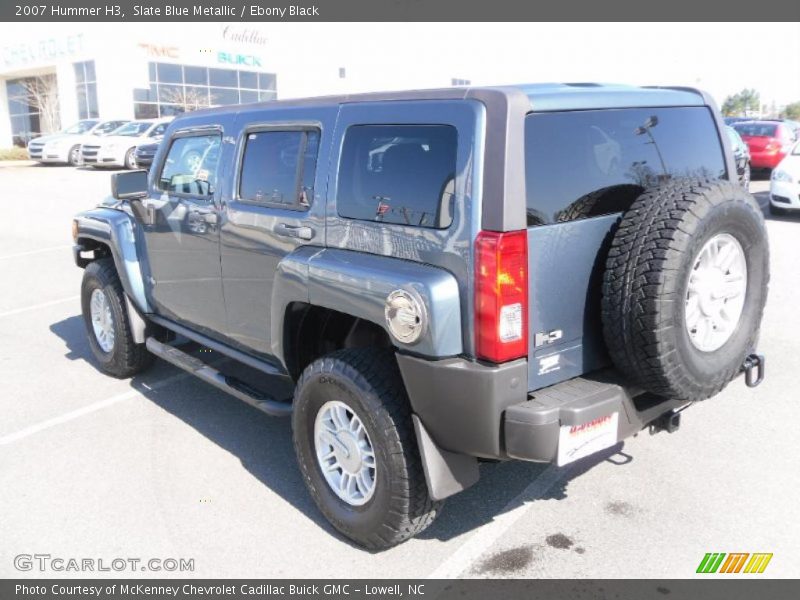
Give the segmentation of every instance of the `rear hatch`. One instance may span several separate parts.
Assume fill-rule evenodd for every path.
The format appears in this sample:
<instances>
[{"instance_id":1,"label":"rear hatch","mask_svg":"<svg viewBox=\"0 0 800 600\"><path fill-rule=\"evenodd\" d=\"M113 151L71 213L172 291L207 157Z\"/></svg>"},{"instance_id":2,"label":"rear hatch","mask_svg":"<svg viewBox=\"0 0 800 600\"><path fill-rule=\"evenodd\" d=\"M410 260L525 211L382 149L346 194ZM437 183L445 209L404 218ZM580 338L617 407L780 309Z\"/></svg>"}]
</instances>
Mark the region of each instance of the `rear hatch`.
<instances>
[{"instance_id":1,"label":"rear hatch","mask_svg":"<svg viewBox=\"0 0 800 600\"><path fill-rule=\"evenodd\" d=\"M751 153L758 153L763 152L770 147L780 147L780 144L776 138L778 126L774 123L745 123L738 124L734 127L748 146Z\"/></svg>"},{"instance_id":2,"label":"rear hatch","mask_svg":"<svg viewBox=\"0 0 800 600\"><path fill-rule=\"evenodd\" d=\"M534 390L557 383L608 365L601 320L601 288L608 249L619 219L644 189L674 176L727 177L724 155L714 117L707 107L640 108L530 113L526 119L526 188L528 279L528 390Z\"/></svg>"}]
</instances>

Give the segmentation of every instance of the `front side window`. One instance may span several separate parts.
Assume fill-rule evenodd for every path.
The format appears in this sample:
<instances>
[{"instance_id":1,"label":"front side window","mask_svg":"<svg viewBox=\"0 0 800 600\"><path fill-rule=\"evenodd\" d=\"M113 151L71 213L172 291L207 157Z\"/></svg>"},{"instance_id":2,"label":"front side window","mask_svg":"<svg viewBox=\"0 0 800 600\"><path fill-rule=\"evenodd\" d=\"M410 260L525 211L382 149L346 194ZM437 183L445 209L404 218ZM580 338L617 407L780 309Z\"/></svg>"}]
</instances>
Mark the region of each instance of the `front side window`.
<instances>
[{"instance_id":1,"label":"front side window","mask_svg":"<svg viewBox=\"0 0 800 600\"><path fill-rule=\"evenodd\" d=\"M213 196L216 186L217 167L220 153L221 139L218 134L205 135L175 138L172 142L163 167L157 183L158 189L168 193L189 195L200 198Z\"/></svg>"},{"instance_id":2,"label":"front side window","mask_svg":"<svg viewBox=\"0 0 800 600\"><path fill-rule=\"evenodd\" d=\"M360 125L349 128L344 139L340 164L337 198L338 215L346 218L431 228L447 228L452 223L455 188L457 132L454 127L446 125Z\"/></svg>"},{"instance_id":3,"label":"front side window","mask_svg":"<svg viewBox=\"0 0 800 600\"><path fill-rule=\"evenodd\" d=\"M247 134L244 150L239 185L239 198L244 201L295 210L308 210L313 202L314 192L314 183L319 142L319 132L315 130L271 131L254 131Z\"/></svg>"},{"instance_id":4,"label":"front side window","mask_svg":"<svg viewBox=\"0 0 800 600\"><path fill-rule=\"evenodd\" d=\"M675 177L725 178L726 169L719 135L711 112L706 107L670 107L574 111L530 114L526 117L525 134L526 178L526 206L528 226L556 223L625 211L644 189Z\"/></svg>"}]
</instances>

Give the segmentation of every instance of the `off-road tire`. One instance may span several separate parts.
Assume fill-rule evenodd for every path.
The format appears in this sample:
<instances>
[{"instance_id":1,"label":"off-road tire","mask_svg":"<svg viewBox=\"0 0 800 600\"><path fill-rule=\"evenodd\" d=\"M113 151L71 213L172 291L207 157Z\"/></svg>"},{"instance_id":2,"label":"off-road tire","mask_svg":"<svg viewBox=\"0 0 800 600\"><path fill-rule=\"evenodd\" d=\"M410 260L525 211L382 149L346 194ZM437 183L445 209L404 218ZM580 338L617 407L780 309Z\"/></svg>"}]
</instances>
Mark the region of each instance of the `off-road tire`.
<instances>
[{"instance_id":1,"label":"off-road tire","mask_svg":"<svg viewBox=\"0 0 800 600\"><path fill-rule=\"evenodd\" d=\"M623 216L614 235L607 260L602 292L602 316L605 340L615 367L645 390L664 397L694 401L707 398L719 392L738 374L745 357L755 346L767 293L769 266L767 237L762 214L755 200L737 184L725 181L677 179L644 192ZM684 319L689 273L700 250L711 237L722 232L732 234L743 248L747 267L747 285L743 310L733 334L718 350L703 353L691 343Z\"/></svg>"},{"instance_id":2,"label":"off-road tire","mask_svg":"<svg viewBox=\"0 0 800 600\"><path fill-rule=\"evenodd\" d=\"M81 303L84 322L91 351L100 369L107 374L120 378L132 377L148 368L154 362L154 356L146 350L145 345L135 343L130 328L123 289L114 265L113 259L106 258L94 261L87 266L84 272L81 291ZM110 352L104 351L98 343L91 323L90 304L92 292L96 289L102 289L110 305L115 335L114 344Z\"/></svg>"},{"instance_id":3,"label":"off-road tire","mask_svg":"<svg viewBox=\"0 0 800 600\"><path fill-rule=\"evenodd\" d=\"M337 530L360 546L373 550L389 548L418 534L433 522L443 503L430 499L416 442L408 400L393 350L369 348L341 350L314 361L304 370L296 386L292 422L295 451L305 484L320 511ZM319 408L332 398L348 405L365 425L376 455L376 488L370 500L362 506L353 506L340 499L331 489L322 474L315 454L314 425Z\"/></svg>"},{"instance_id":4,"label":"off-road tire","mask_svg":"<svg viewBox=\"0 0 800 600\"><path fill-rule=\"evenodd\" d=\"M135 157L135 153L136 147L127 150L124 159L124 165L126 169L131 170L136 169Z\"/></svg>"}]
</instances>

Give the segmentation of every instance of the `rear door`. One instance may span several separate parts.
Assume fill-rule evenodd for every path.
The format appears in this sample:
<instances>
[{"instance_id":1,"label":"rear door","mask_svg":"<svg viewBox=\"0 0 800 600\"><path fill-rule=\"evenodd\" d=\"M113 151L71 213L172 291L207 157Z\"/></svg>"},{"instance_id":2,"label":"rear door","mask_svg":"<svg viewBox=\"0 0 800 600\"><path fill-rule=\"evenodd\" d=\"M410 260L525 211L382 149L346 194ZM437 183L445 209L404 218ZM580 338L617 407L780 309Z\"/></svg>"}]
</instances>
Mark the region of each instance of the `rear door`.
<instances>
[{"instance_id":1,"label":"rear door","mask_svg":"<svg viewBox=\"0 0 800 600\"><path fill-rule=\"evenodd\" d=\"M325 246L324 212L327 177L326 157L331 143L337 107L313 108L305 108L258 112L249 111L238 116L237 159L231 179L233 184L223 198L224 211L221 230L221 265L227 316L226 336L245 349L264 355L271 355L270 314L274 278L279 264L284 257L303 246Z\"/></svg>"},{"instance_id":2,"label":"rear door","mask_svg":"<svg viewBox=\"0 0 800 600\"><path fill-rule=\"evenodd\" d=\"M604 345L600 311L602 279L608 248L621 212L627 209L645 188L675 176L727 177L720 136L709 108L704 107L672 107L530 113L526 119L525 143L529 273L529 390L538 389L602 367L609 364Z\"/></svg>"}]
</instances>

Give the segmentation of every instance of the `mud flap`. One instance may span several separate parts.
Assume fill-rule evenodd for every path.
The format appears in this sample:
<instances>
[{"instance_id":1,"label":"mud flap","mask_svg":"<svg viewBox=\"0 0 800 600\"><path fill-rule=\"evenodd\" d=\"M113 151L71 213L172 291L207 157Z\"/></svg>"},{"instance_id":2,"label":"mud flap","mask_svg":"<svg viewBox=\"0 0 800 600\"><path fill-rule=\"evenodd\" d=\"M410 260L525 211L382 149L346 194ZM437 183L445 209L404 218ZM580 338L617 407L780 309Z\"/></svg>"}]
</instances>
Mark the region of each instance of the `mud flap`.
<instances>
[{"instance_id":1,"label":"mud flap","mask_svg":"<svg viewBox=\"0 0 800 600\"><path fill-rule=\"evenodd\" d=\"M466 489L478 481L479 477L478 460L473 457L444 450L437 445L431 437L420 420L416 415L412 415L413 422L430 497L434 500L442 500Z\"/></svg>"}]
</instances>

